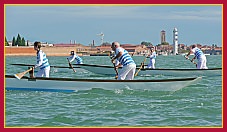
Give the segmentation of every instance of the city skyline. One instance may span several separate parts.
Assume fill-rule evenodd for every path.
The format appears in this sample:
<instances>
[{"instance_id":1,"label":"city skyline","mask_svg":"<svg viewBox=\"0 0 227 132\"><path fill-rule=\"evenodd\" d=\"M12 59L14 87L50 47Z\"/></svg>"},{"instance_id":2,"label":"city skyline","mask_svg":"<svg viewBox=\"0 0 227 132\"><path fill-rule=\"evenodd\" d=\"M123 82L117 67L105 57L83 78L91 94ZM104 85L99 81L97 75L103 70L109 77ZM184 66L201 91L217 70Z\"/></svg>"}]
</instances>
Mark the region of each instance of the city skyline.
<instances>
[{"instance_id":1,"label":"city skyline","mask_svg":"<svg viewBox=\"0 0 227 132\"><path fill-rule=\"evenodd\" d=\"M190 45L196 43L207 45L215 44L222 47L222 5L192 5L188 6L184 5L179 6L169 5L164 6L162 5L157 6L151 5L106 5L102 6L96 5L97 6L89 5L84 6L78 5L63 5L59 6L53 5L47 5L43 6L39 5L19 6L8 5L5 9L6 35L8 42L19 34L27 40L32 41L41 41L51 43L70 43L70 41L75 41L84 45L90 45L94 39L96 45L100 45L102 41L101 36L96 34L104 33L103 42L119 41L121 43L139 44L143 41L150 42L154 45L160 44L160 33L163 29L166 33L166 40L169 44L173 44L173 30L176 26L178 30L179 38L179 44L184 43L182 44Z\"/></svg>"}]
</instances>

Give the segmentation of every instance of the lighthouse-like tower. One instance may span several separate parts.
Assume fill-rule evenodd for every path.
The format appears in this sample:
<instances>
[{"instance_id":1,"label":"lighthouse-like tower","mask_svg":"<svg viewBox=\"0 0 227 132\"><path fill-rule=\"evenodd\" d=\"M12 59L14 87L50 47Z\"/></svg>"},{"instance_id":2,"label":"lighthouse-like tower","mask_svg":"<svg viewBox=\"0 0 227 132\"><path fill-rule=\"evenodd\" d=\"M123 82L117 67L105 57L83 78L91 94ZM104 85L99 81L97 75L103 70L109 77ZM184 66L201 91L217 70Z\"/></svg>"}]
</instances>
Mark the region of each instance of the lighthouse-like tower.
<instances>
[{"instance_id":1,"label":"lighthouse-like tower","mask_svg":"<svg viewBox=\"0 0 227 132\"><path fill-rule=\"evenodd\" d=\"M178 32L177 28L174 28L173 33L173 55L177 55L178 53Z\"/></svg>"}]
</instances>

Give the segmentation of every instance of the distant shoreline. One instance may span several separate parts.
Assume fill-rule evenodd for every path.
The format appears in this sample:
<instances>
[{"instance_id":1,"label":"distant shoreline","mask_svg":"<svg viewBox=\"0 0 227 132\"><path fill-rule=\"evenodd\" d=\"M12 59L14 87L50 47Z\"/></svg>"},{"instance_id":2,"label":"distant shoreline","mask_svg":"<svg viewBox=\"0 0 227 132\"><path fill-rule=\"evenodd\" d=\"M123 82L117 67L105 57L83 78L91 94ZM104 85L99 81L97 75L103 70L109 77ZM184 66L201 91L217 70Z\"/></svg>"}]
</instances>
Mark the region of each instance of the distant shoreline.
<instances>
[{"instance_id":1,"label":"distant shoreline","mask_svg":"<svg viewBox=\"0 0 227 132\"><path fill-rule=\"evenodd\" d=\"M4 54L6 56L36 56L36 52L33 47L26 47L28 46L23 47L19 47L13 46L15 47L5 47ZM76 48L74 47L42 47L41 50L43 50L46 54L48 56L70 56L70 52L72 51L76 51ZM76 53L80 56L108 56L108 54L104 53L98 53L95 51L86 51L88 52L87 55L84 51L85 54L80 53ZM145 55L141 55L133 54L133 56L143 56ZM209 54L204 54L207 55L211 55Z\"/></svg>"},{"instance_id":2,"label":"distant shoreline","mask_svg":"<svg viewBox=\"0 0 227 132\"><path fill-rule=\"evenodd\" d=\"M36 56L36 52L33 47L5 47L5 56ZM42 47L41 50L43 50L46 54L48 56L70 56L70 51L74 50L73 47L50 47L52 48L46 47ZM80 56L83 54L77 54Z\"/></svg>"}]
</instances>

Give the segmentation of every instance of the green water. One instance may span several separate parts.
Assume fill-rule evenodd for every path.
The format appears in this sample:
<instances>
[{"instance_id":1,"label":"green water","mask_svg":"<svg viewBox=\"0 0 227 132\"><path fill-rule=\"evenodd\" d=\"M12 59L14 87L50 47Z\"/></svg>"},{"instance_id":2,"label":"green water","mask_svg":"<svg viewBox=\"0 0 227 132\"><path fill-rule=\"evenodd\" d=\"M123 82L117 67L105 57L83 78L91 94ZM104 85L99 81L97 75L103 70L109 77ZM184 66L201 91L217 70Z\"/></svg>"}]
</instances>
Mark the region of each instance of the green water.
<instances>
[{"instance_id":1,"label":"green water","mask_svg":"<svg viewBox=\"0 0 227 132\"><path fill-rule=\"evenodd\" d=\"M191 85L175 92L155 92L144 90L135 90L125 89L107 90L95 88L91 90L79 91L73 93L22 91L5 91L5 127L22 127L26 126L31 127L86 127L90 126L97 127L129 127L169 127L192 127L222 127L222 76L215 76L213 77L204 77L199 83ZM158 56L156 60L156 68L195 68L194 64L187 60L182 56ZM92 73L84 70L79 70L75 73L70 69L63 70L61 69L51 69L50 76L55 77L91 78L108 78L110 79L114 77L109 77ZM14 66L9 64L16 63L36 64L36 57L6 57L6 61L5 74L13 74L24 71L27 67ZM89 64L99 64L112 65L108 56L93 57L87 56L83 56L84 63ZM222 67L222 56L207 56L207 68ZM50 64L55 65L68 66L67 63L66 57L48 57ZM141 79L164 78L171 78L166 76L156 75L157 76L145 77L137 77ZM144 56L134 56L135 63L139 64L144 60ZM146 63L148 63L148 58Z\"/></svg>"}]
</instances>

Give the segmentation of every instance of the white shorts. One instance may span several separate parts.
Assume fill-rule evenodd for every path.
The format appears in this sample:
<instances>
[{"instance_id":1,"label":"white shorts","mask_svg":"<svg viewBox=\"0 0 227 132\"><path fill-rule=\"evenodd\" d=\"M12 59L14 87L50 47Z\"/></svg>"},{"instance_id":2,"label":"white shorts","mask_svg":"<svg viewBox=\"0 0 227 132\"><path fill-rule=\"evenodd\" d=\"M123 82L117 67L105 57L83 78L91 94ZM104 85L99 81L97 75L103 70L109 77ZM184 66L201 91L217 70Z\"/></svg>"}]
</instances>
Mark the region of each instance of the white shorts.
<instances>
[{"instance_id":1,"label":"white shorts","mask_svg":"<svg viewBox=\"0 0 227 132\"><path fill-rule=\"evenodd\" d=\"M134 78L134 76L136 68L136 64L132 63L134 64L130 64L125 66L124 65L120 72L118 76L118 80L125 80L126 77L126 80L133 80Z\"/></svg>"},{"instance_id":2,"label":"white shorts","mask_svg":"<svg viewBox=\"0 0 227 132\"><path fill-rule=\"evenodd\" d=\"M51 66L47 67L43 69L41 69L37 72L36 77L49 77L50 67Z\"/></svg>"},{"instance_id":3,"label":"white shorts","mask_svg":"<svg viewBox=\"0 0 227 132\"><path fill-rule=\"evenodd\" d=\"M208 69L206 65L206 59L205 54L204 56L200 56L202 57L198 59L197 69Z\"/></svg>"}]
</instances>

